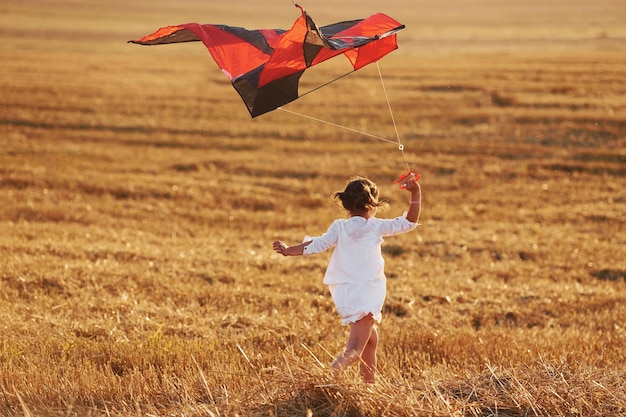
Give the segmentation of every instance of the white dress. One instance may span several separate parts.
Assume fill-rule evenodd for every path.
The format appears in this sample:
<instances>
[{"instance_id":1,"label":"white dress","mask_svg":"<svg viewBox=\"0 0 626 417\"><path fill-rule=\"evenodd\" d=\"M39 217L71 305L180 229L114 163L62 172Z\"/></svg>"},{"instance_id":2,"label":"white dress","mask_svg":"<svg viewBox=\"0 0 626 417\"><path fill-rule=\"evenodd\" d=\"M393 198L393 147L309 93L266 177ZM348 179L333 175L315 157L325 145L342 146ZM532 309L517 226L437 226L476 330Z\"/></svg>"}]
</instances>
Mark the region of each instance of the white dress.
<instances>
[{"instance_id":1,"label":"white dress","mask_svg":"<svg viewBox=\"0 0 626 417\"><path fill-rule=\"evenodd\" d=\"M381 219L374 217L367 218L356 216L346 219L335 220L323 235L316 237L305 237L304 241L312 241L304 249L303 255L320 253L330 248L334 248L325 274L324 283L328 285L334 302L343 324L353 323L370 314L380 323L386 290L386 278L384 272L384 261L381 250L383 237L412 231L418 224L409 221L403 216L392 219Z\"/></svg>"}]
</instances>

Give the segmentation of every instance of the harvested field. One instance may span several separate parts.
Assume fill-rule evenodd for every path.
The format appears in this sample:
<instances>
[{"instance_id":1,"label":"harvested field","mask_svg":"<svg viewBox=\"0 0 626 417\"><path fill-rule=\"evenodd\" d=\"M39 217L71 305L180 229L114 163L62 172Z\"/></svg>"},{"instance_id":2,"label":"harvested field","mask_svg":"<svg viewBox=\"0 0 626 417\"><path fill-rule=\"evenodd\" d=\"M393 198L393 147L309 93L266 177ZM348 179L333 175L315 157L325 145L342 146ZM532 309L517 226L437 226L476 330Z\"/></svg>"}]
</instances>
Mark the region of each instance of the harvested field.
<instances>
[{"instance_id":1,"label":"harvested field","mask_svg":"<svg viewBox=\"0 0 626 417\"><path fill-rule=\"evenodd\" d=\"M316 1L302 4L319 25L384 12L408 25L398 36L400 48L379 63L409 164L422 175L423 205L420 229L384 242L389 292L380 331L378 384L363 385L354 368L335 381L327 365L347 338L322 280L328 257L284 258L272 252L272 240L300 241L305 234L320 235L342 212L330 196L355 174L375 180L392 204L387 216L400 215L406 208L406 194L391 183L407 167L396 145L278 110L252 120L230 84L199 43L145 47L125 43L166 25L191 22L287 28L299 14L290 2L217 1L83 2L33 0L0 5L0 202L0 416L618 416L626 414L626 87L626 3L617 0L504 2L491 0L435 2ZM284 107L293 111L388 138L396 137L376 66L372 65ZM309 73L302 83L313 86L346 69L338 58Z\"/></svg>"}]
</instances>

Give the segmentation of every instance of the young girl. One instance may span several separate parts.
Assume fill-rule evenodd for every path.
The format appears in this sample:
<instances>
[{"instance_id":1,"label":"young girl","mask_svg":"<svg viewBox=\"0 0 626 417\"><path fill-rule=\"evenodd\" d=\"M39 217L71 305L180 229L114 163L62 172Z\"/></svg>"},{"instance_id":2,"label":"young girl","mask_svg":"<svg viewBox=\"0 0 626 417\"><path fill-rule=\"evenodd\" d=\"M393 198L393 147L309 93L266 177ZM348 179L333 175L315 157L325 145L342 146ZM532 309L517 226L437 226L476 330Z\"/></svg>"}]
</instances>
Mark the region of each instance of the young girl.
<instances>
[{"instance_id":1,"label":"young girl","mask_svg":"<svg viewBox=\"0 0 626 417\"><path fill-rule=\"evenodd\" d=\"M381 249L383 237L412 231L417 225L421 208L421 188L415 179L409 180L405 188L411 195L408 210L405 215L392 219L380 219L375 217L379 207L385 207L389 204L384 200L379 200L379 192L376 184L366 178L358 177L348 183L344 191L335 193L334 198L338 198L349 214L349 218L335 220L323 235L316 237L305 237L304 242L290 247L279 240L272 243L275 251L285 256L291 256L315 254L334 247L323 282L328 285L333 300L344 325L350 324L349 337L343 352L336 357L331 366L336 372L360 360L361 374L365 382L374 382L376 369L376 350L378 342L378 333L373 323L381 321L383 304L386 292L386 280Z\"/></svg>"}]
</instances>

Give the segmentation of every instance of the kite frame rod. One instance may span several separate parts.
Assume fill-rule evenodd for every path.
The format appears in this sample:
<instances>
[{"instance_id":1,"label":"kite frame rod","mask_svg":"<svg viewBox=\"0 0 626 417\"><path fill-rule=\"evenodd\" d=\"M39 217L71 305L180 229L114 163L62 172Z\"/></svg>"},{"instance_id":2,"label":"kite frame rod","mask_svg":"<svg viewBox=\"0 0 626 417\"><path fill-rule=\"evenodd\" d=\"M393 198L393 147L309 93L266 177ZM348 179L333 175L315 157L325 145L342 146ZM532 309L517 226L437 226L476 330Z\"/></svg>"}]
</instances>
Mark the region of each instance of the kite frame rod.
<instances>
[{"instance_id":1,"label":"kite frame rod","mask_svg":"<svg viewBox=\"0 0 626 417\"><path fill-rule=\"evenodd\" d=\"M299 98L303 97L320 89L331 84L332 83L337 81L349 75L353 74L357 70L352 70L333 79L327 82L312 89L301 94L299 94L298 98Z\"/></svg>"}]
</instances>

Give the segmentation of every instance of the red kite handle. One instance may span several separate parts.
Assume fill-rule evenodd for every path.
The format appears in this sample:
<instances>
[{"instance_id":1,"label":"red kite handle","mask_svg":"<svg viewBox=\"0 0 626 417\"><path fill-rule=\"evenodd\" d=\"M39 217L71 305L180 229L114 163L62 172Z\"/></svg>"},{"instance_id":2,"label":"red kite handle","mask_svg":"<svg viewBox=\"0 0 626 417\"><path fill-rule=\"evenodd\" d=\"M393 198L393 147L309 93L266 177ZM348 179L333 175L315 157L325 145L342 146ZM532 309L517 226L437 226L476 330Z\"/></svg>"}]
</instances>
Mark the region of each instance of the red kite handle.
<instances>
[{"instance_id":1,"label":"red kite handle","mask_svg":"<svg viewBox=\"0 0 626 417\"><path fill-rule=\"evenodd\" d=\"M401 188L405 188L408 181L414 178L417 182L421 177L419 173L415 173L411 170L409 170L406 174L402 174L399 178L394 181L394 184L399 184L400 189Z\"/></svg>"}]
</instances>

